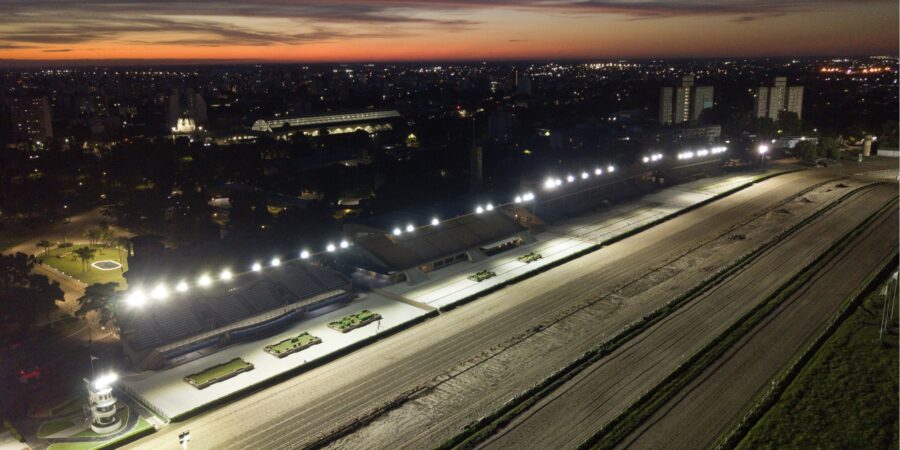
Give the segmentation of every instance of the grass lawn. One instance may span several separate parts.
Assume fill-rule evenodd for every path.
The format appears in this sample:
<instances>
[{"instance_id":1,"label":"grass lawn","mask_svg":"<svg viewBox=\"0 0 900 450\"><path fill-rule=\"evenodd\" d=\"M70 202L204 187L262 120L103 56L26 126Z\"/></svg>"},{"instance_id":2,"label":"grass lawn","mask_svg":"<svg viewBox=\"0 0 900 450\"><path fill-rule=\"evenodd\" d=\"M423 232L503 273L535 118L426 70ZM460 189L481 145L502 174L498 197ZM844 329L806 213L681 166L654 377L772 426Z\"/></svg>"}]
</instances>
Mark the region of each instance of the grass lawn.
<instances>
[{"instance_id":1,"label":"grass lawn","mask_svg":"<svg viewBox=\"0 0 900 450\"><path fill-rule=\"evenodd\" d=\"M151 424L141 417L137 422L132 430L126 434L108 441L96 442L53 443L49 446L47 450L91 450L103 448L112 448L116 446L115 444L131 437L137 434L153 428Z\"/></svg>"},{"instance_id":2,"label":"grass lawn","mask_svg":"<svg viewBox=\"0 0 900 450\"><path fill-rule=\"evenodd\" d=\"M99 246L89 246L96 250L93 262L107 260L115 261L123 265L123 269L101 270L86 264L87 270L83 270L81 260L73 253L75 249L86 246L77 244L71 247L60 249L52 249L45 254L37 255L43 263L87 284L113 282L119 283L119 289L126 289L123 273L127 270L127 256L123 250L122 254L123 260L119 260L119 251L114 248Z\"/></svg>"},{"instance_id":3,"label":"grass lawn","mask_svg":"<svg viewBox=\"0 0 900 450\"><path fill-rule=\"evenodd\" d=\"M801 371L779 400L750 431L739 445L739 449L774 448L896 448L898 440L898 351L896 334L886 335L885 344L879 343L879 330L883 301L880 288L873 293L847 318Z\"/></svg>"},{"instance_id":4,"label":"grass lawn","mask_svg":"<svg viewBox=\"0 0 900 450\"><path fill-rule=\"evenodd\" d=\"M337 321L330 322L327 326L340 331L350 329L364 325L372 321L379 320L381 316L368 310L362 310L361 312L346 316Z\"/></svg>"},{"instance_id":5,"label":"grass lawn","mask_svg":"<svg viewBox=\"0 0 900 450\"><path fill-rule=\"evenodd\" d=\"M306 332L294 337L286 339L276 344L264 347L266 351L276 356L280 356L294 352L304 348L321 342L321 339Z\"/></svg>"},{"instance_id":6,"label":"grass lawn","mask_svg":"<svg viewBox=\"0 0 900 450\"><path fill-rule=\"evenodd\" d=\"M243 372L253 369L253 365L240 358L236 358L225 363L211 367L201 372L189 375L183 379L189 383L201 389L212 383L226 379Z\"/></svg>"},{"instance_id":7,"label":"grass lawn","mask_svg":"<svg viewBox=\"0 0 900 450\"><path fill-rule=\"evenodd\" d=\"M37 437L43 438L75 426L75 423L70 419L59 419L45 422L41 425L37 433ZM76 419L80 419L80 415L79 417Z\"/></svg>"}]
</instances>

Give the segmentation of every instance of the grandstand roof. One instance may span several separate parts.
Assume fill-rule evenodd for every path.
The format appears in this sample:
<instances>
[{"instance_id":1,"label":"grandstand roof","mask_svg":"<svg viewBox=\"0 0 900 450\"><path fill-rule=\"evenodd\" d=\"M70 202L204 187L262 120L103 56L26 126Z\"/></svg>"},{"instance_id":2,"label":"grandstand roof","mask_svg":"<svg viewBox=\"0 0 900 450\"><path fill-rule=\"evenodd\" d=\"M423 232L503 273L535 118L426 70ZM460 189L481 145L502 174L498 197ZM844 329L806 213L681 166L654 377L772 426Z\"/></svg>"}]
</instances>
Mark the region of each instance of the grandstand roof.
<instances>
[{"instance_id":1,"label":"grandstand roof","mask_svg":"<svg viewBox=\"0 0 900 450\"><path fill-rule=\"evenodd\" d=\"M401 117L400 113L395 110L352 112L337 114L317 115L264 119L260 119L255 122L252 127L252 131L269 131L286 126L302 128L342 124L357 123L388 120Z\"/></svg>"},{"instance_id":2,"label":"grandstand roof","mask_svg":"<svg viewBox=\"0 0 900 450\"><path fill-rule=\"evenodd\" d=\"M358 240L356 244L376 258L389 270L403 270L447 256L457 254L471 248L514 235L524 230L521 226L503 212L495 211L487 214L471 214L444 221L438 225L421 227L412 232L396 236L388 234L373 234Z\"/></svg>"},{"instance_id":3,"label":"grandstand roof","mask_svg":"<svg viewBox=\"0 0 900 450\"><path fill-rule=\"evenodd\" d=\"M138 351L154 348L208 331L287 305L294 304L327 292L347 288L349 282L337 273L326 269L293 261L278 268L271 268L259 273L249 273L236 277L232 282L205 290L195 290L192 295L180 296L162 302L150 304L142 308L121 312L118 320L121 334L131 348Z\"/></svg>"}]
</instances>

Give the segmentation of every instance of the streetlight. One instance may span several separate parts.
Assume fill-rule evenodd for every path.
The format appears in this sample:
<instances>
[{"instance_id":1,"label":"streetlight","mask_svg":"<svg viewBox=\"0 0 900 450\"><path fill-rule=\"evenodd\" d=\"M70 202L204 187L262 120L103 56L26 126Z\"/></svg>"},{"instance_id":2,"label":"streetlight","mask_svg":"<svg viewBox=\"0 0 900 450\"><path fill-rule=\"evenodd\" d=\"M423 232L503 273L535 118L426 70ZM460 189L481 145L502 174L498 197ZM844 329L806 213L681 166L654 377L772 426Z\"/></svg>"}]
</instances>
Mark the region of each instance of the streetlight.
<instances>
[{"instance_id":1,"label":"streetlight","mask_svg":"<svg viewBox=\"0 0 900 450\"><path fill-rule=\"evenodd\" d=\"M270 263L272 267L277 267L281 265L281 261L280 258L276 257L273 257Z\"/></svg>"},{"instance_id":2,"label":"streetlight","mask_svg":"<svg viewBox=\"0 0 900 450\"><path fill-rule=\"evenodd\" d=\"M336 246L332 243L328 243L330 244L327 244L326 249L327 252L333 252L336 250Z\"/></svg>"},{"instance_id":3,"label":"streetlight","mask_svg":"<svg viewBox=\"0 0 900 450\"><path fill-rule=\"evenodd\" d=\"M613 165L609 165L607 168L607 172L609 173L613 173L615 171L615 167Z\"/></svg>"},{"instance_id":4,"label":"streetlight","mask_svg":"<svg viewBox=\"0 0 900 450\"><path fill-rule=\"evenodd\" d=\"M602 169L598 168L595 168L594 173L597 176L603 175L601 174L603 173Z\"/></svg>"},{"instance_id":5,"label":"streetlight","mask_svg":"<svg viewBox=\"0 0 900 450\"><path fill-rule=\"evenodd\" d=\"M165 300L169 295L169 291L163 283L159 283L150 293L150 298L157 300Z\"/></svg>"},{"instance_id":6,"label":"streetlight","mask_svg":"<svg viewBox=\"0 0 900 450\"><path fill-rule=\"evenodd\" d=\"M339 244L339 245L341 249L345 249L349 247L349 242L346 240L341 240ZM411 225L409 225L408 228L408 229L413 226Z\"/></svg>"},{"instance_id":7,"label":"streetlight","mask_svg":"<svg viewBox=\"0 0 900 450\"><path fill-rule=\"evenodd\" d=\"M394 236L399 236L402 234L402 230L398 227L395 227L392 232Z\"/></svg>"},{"instance_id":8,"label":"streetlight","mask_svg":"<svg viewBox=\"0 0 900 450\"><path fill-rule=\"evenodd\" d=\"M233 276L232 272L228 269L224 269L220 274L220 279L224 281L228 281L232 279L234 277Z\"/></svg>"},{"instance_id":9,"label":"streetlight","mask_svg":"<svg viewBox=\"0 0 900 450\"><path fill-rule=\"evenodd\" d=\"M186 281L182 280L177 284L175 288L177 292L182 292L182 293L187 291L189 287Z\"/></svg>"},{"instance_id":10,"label":"streetlight","mask_svg":"<svg viewBox=\"0 0 900 450\"><path fill-rule=\"evenodd\" d=\"M584 180L588 179L589 178L589 174L586 172L582 172L581 174L581 178Z\"/></svg>"},{"instance_id":11,"label":"streetlight","mask_svg":"<svg viewBox=\"0 0 900 450\"><path fill-rule=\"evenodd\" d=\"M758 153L760 156L760 169L762 170L764 166L767 152L769 151L769 146L765 144L760 144L757 149Z\"/></svg>"},{"instance_id":12,"label":"streetlight","mask_svg":"<svg viewBox=\"0 0 900 450\"><path fill-rule=\"evenodd\" d=\"M140 307L144 305L146 301L146 296L143 291L139 288L135 288L133 292L130 292L126 298L126 302L133 307Z\"/></svg>"},{"instance_id":13,"label":"streetlight","mask_svg":"<svg viewBox=\"0 0 900 450\"><path fill-rule=\"evenodd\" d=\"M566 178L567 182L571 183L575 181L575 177L572 175L568 175Z\"/></svg>"},{"instance_id":14,"label":"streetlight","mask_svg":"<svg viewBox=\"0 0 900 450\"><path fill-rule=\"evenodd\" d=\"M495 208L494 207L491 203L489 203L485 206L485 210L490 211L491 211Z\"/></svg>"},{"instance_id":15,"label":"streetlight","mask_svg":"<svg viewBox=\"0 0 900 450\"><path fill-rule=\"evenodd\" d=\"M544 188L548 190L552 189L557 186L555 178L549 177L545 180L544 184Z\"/></svg>"},{"instance_id":16,"label":"streetlight","mask_svg":"<svg viewBox=\"0 0 900 450\"><path fill-rule=\"evenodd\" d=\"M310 252L306 250L302 250L300 254L300 258L303 259L308 259L310 256Z\"/></svg>"},{"instance_id":17,"label":"streetlight","mask_svg":"<svg viewBox=\"0 0 900 450\"><path fill-rule=\"evenodd\" d=\"M254 262L251 268L253 272L260 272L262 269L262 264L258 262Z\"/></svg>"},{"instance_id":18,"label":"streetlight","mask_svg":"<svg viewBox=\"0 0 900 450\"><path fill-rule=\"evenodd\" d=\"M482 214L484 211L484 209L481 205L477 206L475 211L477 215L478 214Z\"/></svg>"},{"instance_id":19,"label":"streetlight","mask_svg":"<svg viewBox=\"0 0 900 450\"><path fill-rule=\"evenodd\" d=\"M408 232L413 232L415 228L413 225L414 224L408 224L405 229L407 233Z\"/></svg>"},{"instance_id":20,"label":"streetlight","mask_svg":"<svg viewBox=\"0 0 900 450\"><path fill-rule=\"evenodd\" d=\"M432 226L436 226L439 224L439 220L437 217L433 217L430 222Z\"/></svg>"},{"instance_id":21,"label":"streetlight","mask_svg":"<svg viewBox=\"0 0 900 450\"><path fill-rule=\"evenodd\" d=\"M198 280L198 284L202 287L207 287L211 285L212 281L211 277L207 274L203 274Z\"/></svg>"}]
</instances>

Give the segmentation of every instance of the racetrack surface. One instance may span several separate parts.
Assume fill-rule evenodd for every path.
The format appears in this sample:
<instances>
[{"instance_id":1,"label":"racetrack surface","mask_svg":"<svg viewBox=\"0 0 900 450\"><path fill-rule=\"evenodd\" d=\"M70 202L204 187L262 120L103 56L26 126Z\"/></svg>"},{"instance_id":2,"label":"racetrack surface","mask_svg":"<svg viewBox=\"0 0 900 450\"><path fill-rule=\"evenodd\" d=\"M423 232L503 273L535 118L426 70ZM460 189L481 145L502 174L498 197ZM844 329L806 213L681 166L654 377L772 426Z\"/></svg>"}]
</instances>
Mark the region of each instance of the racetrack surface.
<instances>
[{"instance_id":1,"label":"racetrack surface","mask_svg":"<svg viewBox=\"0 0 900 450\"><path fill-rule=\"evenodd\" d=\"M814 275L802 289L785 299L783 303L685 388L653 414L645 423L619 444L619 448L660 448L679 449L702 448L712 446L719 436L738 421L756 397L766 389L770 380L785 367L822 332L831 318L875 270L896 252L898 244L898 211L896 205L869 226Z\"/></svg>"},{"instance_id":2,"label":"racetrack surface","mask_svg":"<svg viewBox=\"0 0 900 450\"><path fill-rule=\"evenodd\" d=\"M661 381L681 364L708 344L748 311L774 293L804 267L813 261L835 242L848 233L895 194L896 186L880 186L858 192L771 249L737 273L677 310L605 357L595 362L514 419L483 445L487 448L573 448L585 441Z\"/></svg>"},{"instance_id":3,"label":"racetrack surface","mask_svg":"<svg viewBox=\"0 0 900 450\"><path fill-rule=\"evenodd\" d=\"M506 288L398 334L384 339L339 359L184 422L170 424L155 434L136 442L132 448L178 449L178 433L190 429L194 448L279 448L308 446L390 402L404 398L410 391L436 384L464 370L536 328L556 321L558 316L628 286L757 216L764 217L783 200L798 192L834 178L826 171L804 171L771 179L592 253ZM640 317L642 308L622 306L606 313L628 310Z\"/></svg>"}]
</instances>

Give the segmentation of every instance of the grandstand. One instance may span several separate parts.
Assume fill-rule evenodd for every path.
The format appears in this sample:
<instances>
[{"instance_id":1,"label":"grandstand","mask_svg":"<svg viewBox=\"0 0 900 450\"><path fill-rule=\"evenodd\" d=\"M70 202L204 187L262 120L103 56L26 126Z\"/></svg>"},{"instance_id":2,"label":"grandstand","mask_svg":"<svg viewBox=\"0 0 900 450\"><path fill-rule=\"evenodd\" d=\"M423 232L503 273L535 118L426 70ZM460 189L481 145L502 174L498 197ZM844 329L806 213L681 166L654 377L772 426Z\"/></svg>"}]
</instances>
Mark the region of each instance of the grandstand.
<instances>
[{"instance_id":1,"label":"grandstand","mask_svg":"<svg viewBox=\"0 0 900 450\"><path fill-rule=\"evenodd\" d=\"M444 221L434 226L430 225L417 228L411 232L405 232L398 236L385 230L356 228L355 246L346 259L348 263L372 276L386 278L393 282L406 281L414 282L423 279L423 275L455 263L480 260L504 250L518 246L533 239L519 223L502 211L497 210L481 214L468 214Z\"/></svg>"},{"instance_id":2,"label":"grandstand","mask_svg":"<svg viewBox=\"0 0 900 450\"><path fill-rule=\"evenodd\" d=\"M318 136L321 130L327 130L328 134L335 134L350 133L361 130L371 133L392 128L391 122L401 117L400 113L395 110L385 110L381 111L371 111L351 112L335 114L288 117L282 117L256 120L250 129L255 132L267 133L282 137L288 137L296 133L300 133L310 136Z\"/></svg>"},{"instance_id":3,"label":"grandstand","mask_svg":"<svg viewBox=\"0 0 900 450\"><path fill-rule=\"evenodd\" d=\"M129 360L137 370L157 369L178 364L190 359L202 350L206 353L235 342L256 338L276 331L302 317L306 313L330 304L348 300L352 292L350 282L338 273L316 266L293 262L257 273L253 272L237 277L229 283L151 304L138 308L127 308L119 313L118 321L122 343Z\"/></svg>"}]
</instances>

